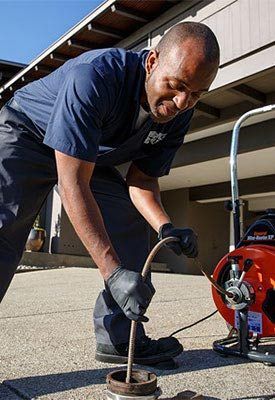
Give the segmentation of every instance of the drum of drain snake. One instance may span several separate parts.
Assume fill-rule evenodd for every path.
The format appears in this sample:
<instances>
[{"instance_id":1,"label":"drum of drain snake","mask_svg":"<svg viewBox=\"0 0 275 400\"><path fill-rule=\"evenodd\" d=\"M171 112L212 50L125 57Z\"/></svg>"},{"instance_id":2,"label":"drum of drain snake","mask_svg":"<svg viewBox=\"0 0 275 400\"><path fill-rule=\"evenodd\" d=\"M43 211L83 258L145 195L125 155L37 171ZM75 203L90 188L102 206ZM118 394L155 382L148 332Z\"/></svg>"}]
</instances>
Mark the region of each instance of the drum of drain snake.
<instances>
[{"instance_id":1,"label":"drum of drain snake","mask_svg":"<svg viewBox=\"0 0 275 400\"><path fill-rule=\"evenodd\" d=\"M229 260L234 257L239 260L240 271L242 271L245 260L249 259L253 261L253 265L246 274L244 278L244 283L253 293L253 301L249 306L248 319L249 331L255 333L260 337L271 337L275 336L275 246L260 244L253 244L240 247L229 253L222 258L214 270L213 277L222 287L227 288L231 278L230 276L231 264ZM212 293L214 301L218 310L227 323L238 329L238 313L235 307L232 307L223 294L220 294L213 286Z\"/></svg>"}]
</instances>

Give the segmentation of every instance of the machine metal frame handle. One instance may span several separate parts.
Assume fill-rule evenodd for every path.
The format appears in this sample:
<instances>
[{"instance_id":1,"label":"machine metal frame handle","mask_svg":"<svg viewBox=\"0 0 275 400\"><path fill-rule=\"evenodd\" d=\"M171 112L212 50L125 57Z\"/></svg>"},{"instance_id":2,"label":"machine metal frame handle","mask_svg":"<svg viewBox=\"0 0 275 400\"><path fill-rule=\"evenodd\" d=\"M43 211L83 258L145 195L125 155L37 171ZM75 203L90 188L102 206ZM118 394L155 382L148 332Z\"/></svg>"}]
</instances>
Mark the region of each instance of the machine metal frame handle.
<instances>
[{"instance_id":1,"label":"machine metal frame handle","mask_svg":"<svg viewBox=\"0 0 275 400\"><path fill-rule=\"evenodd\" d=\"M275 104L270 105L255 109L247 112L240 117L235 124L233 129L231 145L230 160L231 186L232 204L232 208L234 224L234 243L236 247L240 240L240 211L239 192L238 187L237 164L237 159L239 136L239 132L242 124L249 118L256 115L268 112L275 110Z\"/></svg>"}]
</instances>

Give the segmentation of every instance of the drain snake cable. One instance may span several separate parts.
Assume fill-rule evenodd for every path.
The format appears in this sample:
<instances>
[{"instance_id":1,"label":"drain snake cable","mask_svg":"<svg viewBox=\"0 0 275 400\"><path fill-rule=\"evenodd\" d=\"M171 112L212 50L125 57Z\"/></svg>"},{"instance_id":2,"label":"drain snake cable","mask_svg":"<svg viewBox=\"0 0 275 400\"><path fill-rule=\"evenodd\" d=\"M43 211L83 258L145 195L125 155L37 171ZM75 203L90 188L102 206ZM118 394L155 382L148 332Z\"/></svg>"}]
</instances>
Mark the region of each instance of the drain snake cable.
<instances>
[{"instance_id":1,"label":"drain snake cable","mask_svg":"<svg viewBox=\"0 0 275 400\"><path fill-rule=\"evenodd\" d=\"M130 337L129 342L128 359L127 368L126 383L130 383L131 379L133 363L135 347L136 332L137 326L137 322L132 320L131 323ZM143 280L145 280L153 259L159 250L167 243L175 241L179 241L179 239L174 237L167 237L158 242L151 251L148 256L144 265L141 273ZM219 292L229 297L233 297L232 293L228 292L219 285L204 269L198 258L195 258L196 265L202 273ZM170 337L181 331L192 327L209 318L214 315L218 311L216 310L209 315L197 321L192 324L179 329L171 334Z\"/></svg>"},{"instance_id":2,"label":"drain snake cable","mask_svg":"<svg viewBox=\"0 0 275 400\"><path fill-rule=\"evenodd\" d=\"M195 263L202 273L219 292L229 297L232 297L232 293L230 293L225 290L219 285L217 283L206 271L204 271L203 267L198 258L195 258ZM198 320L191 324L183 327L173 332L169 335L169 337L173 336L178 333L182 331L190 328L210 318L218 312L218 310L215 310L215 311L199 320Z\"/></svg>"}]
</instances>

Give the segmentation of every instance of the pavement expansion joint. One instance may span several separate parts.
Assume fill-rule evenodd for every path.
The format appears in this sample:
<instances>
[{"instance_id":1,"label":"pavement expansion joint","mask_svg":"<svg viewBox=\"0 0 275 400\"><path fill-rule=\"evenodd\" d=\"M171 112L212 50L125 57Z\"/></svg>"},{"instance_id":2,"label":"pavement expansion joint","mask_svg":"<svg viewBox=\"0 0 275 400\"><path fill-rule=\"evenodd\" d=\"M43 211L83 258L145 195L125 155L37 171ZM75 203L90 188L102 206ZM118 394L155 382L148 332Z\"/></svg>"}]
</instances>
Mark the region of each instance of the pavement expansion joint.
<instances>
[{"instance_id":1,"label":"pavement expansion joint","mask_svg":"<svg viewBox=\"0 0 275 400\"><path fill-rule=\"evenodd\" d=\"M221 337L221 334L206 334L208 335L203 335L187 336L180 336L181 341L183 339L191 339L204 338L208 338Z\"/></svg>"},{"instance_id":2,"label":"pavement expansion joint","mask_svg":"<svg viewBox=\"0 0 275 400\"><path fill-rule=\"evenodd\" d=\"M17 395L19 397L24 400L34 400L34 398L33 397L29 397L27 394L23 393L19 390L18 389L13 387L11 383L7 381L4 381L2 382L3 386L4 386L13 393Z\"/></svg>"},{"instance_id":3,"label":"pavement expansion joint","mask_svg":"<svg viewBox=\"0 0 275 400\"><path fill-rule=\"evenodd\" d=\"M11 319L15 319L28 317L32 317L48 315L57 314L70 313L74 312L87 311L87 310L89 311L94 309L94 307L86 307L88 308L83 308L67 310L62 310L45 312L35 313L30 314L26 314L11 316L6 316L0 317L0 320Z\"/></svg>"},{"instance_id":4,"label":"pavement expansion joint","mask_svg":"<svg viewBox=\"0 0 275 400\"><path fill-rule=\"evenodd\" d=\"M161 300L156 300L155 299L154 304L161 304L159 303L163 304L170 303L176 304L174 303L179 302L190 301L191 299L190 297L185 297L187 298L182 298L178 300L177 299ZM203 297L193 297L192 296L192 301L197 300L205 300L205 296L201 296Z\"/></svg>"}]
</instances>

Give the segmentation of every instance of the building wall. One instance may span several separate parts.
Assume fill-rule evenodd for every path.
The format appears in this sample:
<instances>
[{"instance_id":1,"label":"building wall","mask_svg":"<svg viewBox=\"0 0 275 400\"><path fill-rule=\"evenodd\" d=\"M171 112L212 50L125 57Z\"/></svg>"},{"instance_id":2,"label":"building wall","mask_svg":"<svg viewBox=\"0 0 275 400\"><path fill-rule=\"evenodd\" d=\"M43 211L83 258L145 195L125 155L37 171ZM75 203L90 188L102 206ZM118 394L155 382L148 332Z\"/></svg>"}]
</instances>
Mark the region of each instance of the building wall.
<instances>
[{"instance_id":1,"label":"building wall","mask_svg":"<svg viewBox=\"0 0 275 400\"><path fill-rule=\"evenodd\" d=\"M44 251L48 251L51 253L60 254L79 255L88 256L88 252L77 235L66 213L64 208L61 204L60 198L56 199L56 197L54 202L55 206L51 217L51 223L46 225L47 232L51 232L50 233L48 241L44 247ZM54 195L59 197L56 191Z\"/></svg>"},{"instance_id":2,"label":"building wall","mask_svg":"<svg viewBox=\"0 0 275 400\"><path fill-rule=\"evenodd\" d=\"M179 14L174 18L151 32L151 46L156 45L163 34L173 25L181 21L194 21L201 22L209 26L215 33L218 39L221 49L221 66L246 55L254 51L258 51L263 47L273 42L275 35L275 26L273 22L275 15L275 4L274 0L218 0L214 1L208 1L200 2L190 9Z\"/></svg>"},{"instance_id":3,"label":"building wall","mask_svg":"<svg viewBox=\"0 0 275 400\"><path fill-rule=\"evenodd\" d=\"M198 235L200 252L199 258L206 270L212 272L214 267L220 258L228 251L230 235L229 213L225 211L223 202L219 202L203 204L189 200L189 189L176 189L162 192L162 198L163 204L175 226L182 227L192 227ZM76 234L74 229L67 216L63 206L60 213L56 211L57 222L62 220L60 232L55 222L55 232L50 241L50 251L54 253L78 255L88 255L87 251ZM199 270L195 266L193 261L184 257L179 257L169 250L163 248L155 260L164 263L173 271L179 273L185 273L198 274ZM152 233L152 245L156 244L156 234Z\"/></svg>"},{"instance_id":4,"label":"building wall","mask_svg":"<svg viewBox=\"0 0 275 400\"><path fill-rule=\"evenodd\" d=\"M221 59L220 68L217 76L211 87L212 90L223 86L261 71L266 70L274 65L275 53L275 24L273 23L275 14L275 0L190 0L188 4L184 1L171 9L170 11L144 27L120 42L118 46L129 48L140 49L142 44L147 48L155 46L166 31L172 26L182 21L190 21L201 22L207 25L213 30L217 37L221 48Z\"/></svg>"},{"instance_id":5,"label":"building wall","mask_svg":"<svg viewBox=\"0 0 275 400\"><path fill-rule=\"evenodd\" d=\"M228 252L230 235L230 214L225 210L223 202L219 202L203 204L192 201L189 201L189 189L180 189L162 192L162 198L164 206L168 213L174 225L178 227L190 227L194 229L198 236L199 246L199 258L205 268L206 271L212 272L216 264L223 255ZM173 272L182 273L198 274L199 272L193 260L180 256L175 255L172 251L165 249L159 253L157 260L166 263Z\"/></svg>"},{"instance_id":6,"label":"building wall","mask_svg":"<svg viewBox=\"0 0 275 400\"><path fill-rule=\"evenodd\" d=\"M58 248L57 253L65 254L80 255L89 255L86 249L80 240L75 231L63 207L62 208L61 213L62 225L62 229L60 237L58 243Z\"/></svg>"}]
</instances>

